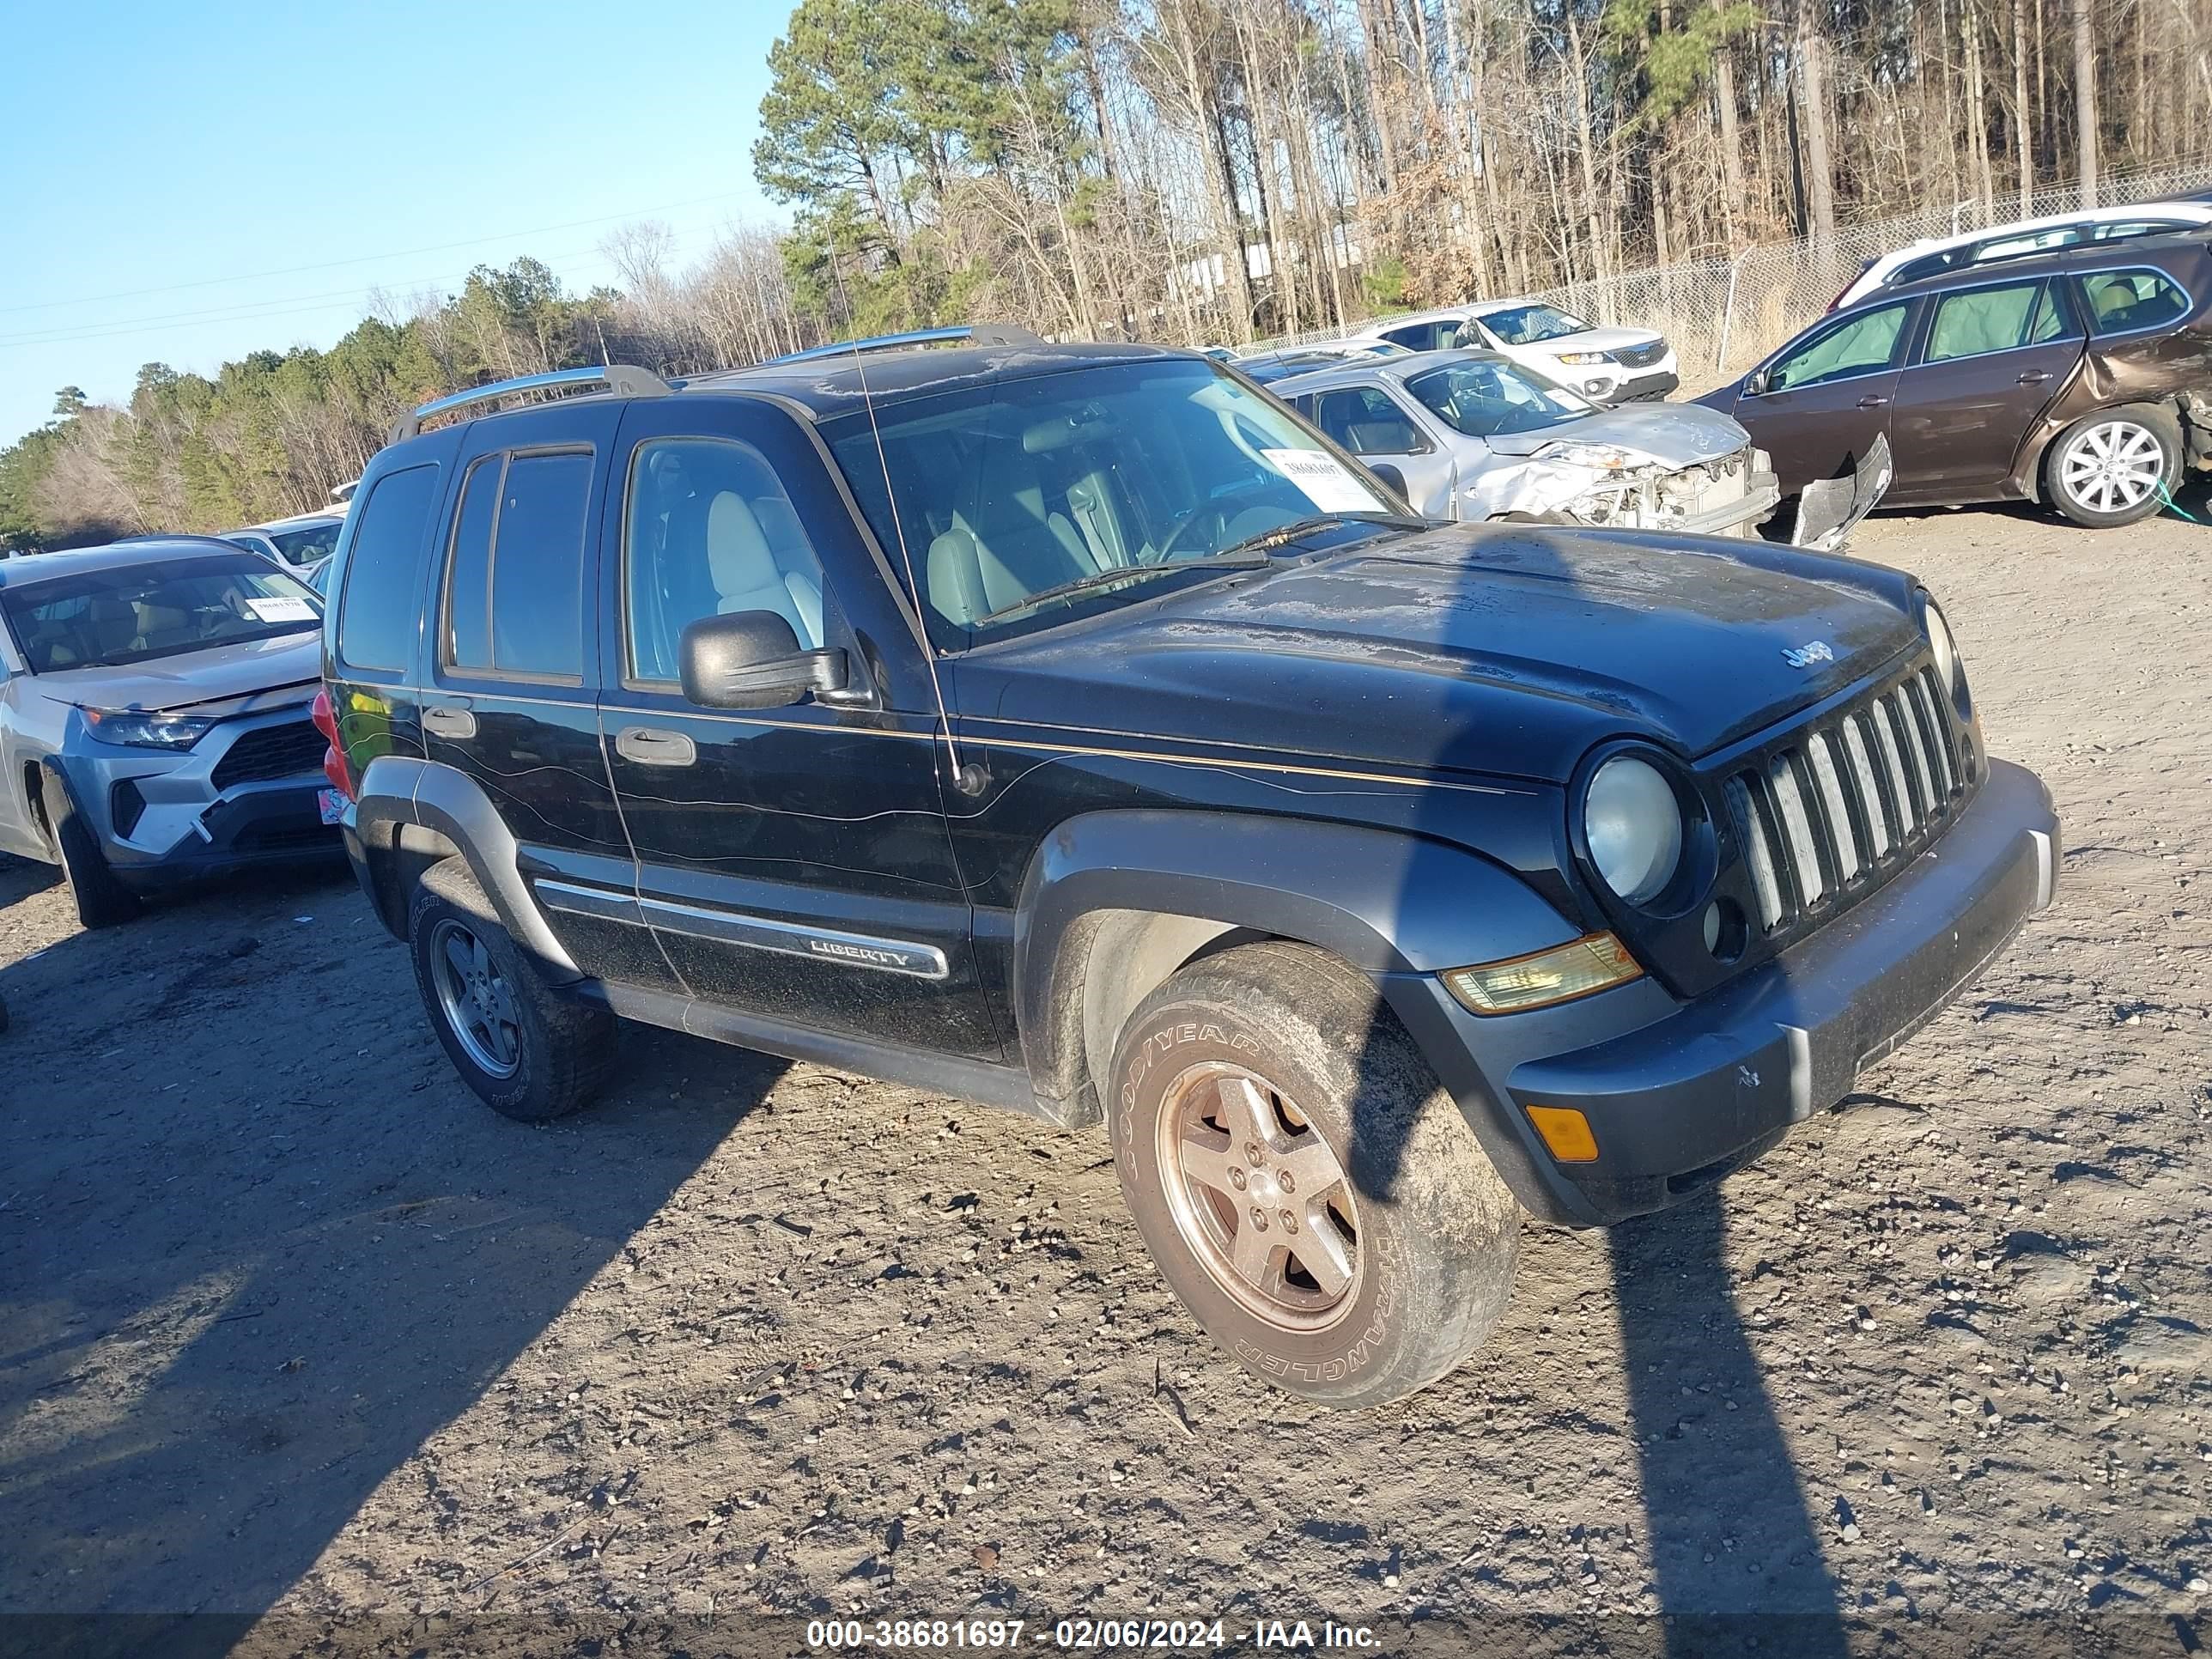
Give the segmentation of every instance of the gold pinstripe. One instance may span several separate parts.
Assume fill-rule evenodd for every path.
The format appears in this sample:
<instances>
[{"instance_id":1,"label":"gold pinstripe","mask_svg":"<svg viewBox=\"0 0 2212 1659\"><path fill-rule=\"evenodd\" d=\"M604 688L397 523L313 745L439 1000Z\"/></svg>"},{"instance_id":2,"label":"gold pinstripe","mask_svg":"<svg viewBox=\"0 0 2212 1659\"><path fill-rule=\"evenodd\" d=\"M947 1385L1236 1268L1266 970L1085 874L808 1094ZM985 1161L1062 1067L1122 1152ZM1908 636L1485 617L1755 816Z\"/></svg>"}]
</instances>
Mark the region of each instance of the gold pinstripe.
<instances>
[{"instance_id":1,"label":"gold pinstripe","mask_svg":"<svg viewBox=\"0 0 2212 1659\"><path fill-rule=\"evenodd\" d=\"M1068 755L1271 773L1370 784L1393 784L1418 788L1437 788L1492 795L1534 795L1536 791L1499 785L1470 783L1395 773L1369 772L1302 763L1147 750L1057 741L1016 738L970 732L967 740L987 746L1057 756ZM764 720L702 710L673 711L601 703L601 712L644 720L678 718L775 730L805 731L824 730L928 743L940 742L938 733L859 726L817 726L811 723ZM567 700L447 688L389 687L417 697L574 706ZM981 720L973 724L997 724Z\"/></svg>"}]
</instances>

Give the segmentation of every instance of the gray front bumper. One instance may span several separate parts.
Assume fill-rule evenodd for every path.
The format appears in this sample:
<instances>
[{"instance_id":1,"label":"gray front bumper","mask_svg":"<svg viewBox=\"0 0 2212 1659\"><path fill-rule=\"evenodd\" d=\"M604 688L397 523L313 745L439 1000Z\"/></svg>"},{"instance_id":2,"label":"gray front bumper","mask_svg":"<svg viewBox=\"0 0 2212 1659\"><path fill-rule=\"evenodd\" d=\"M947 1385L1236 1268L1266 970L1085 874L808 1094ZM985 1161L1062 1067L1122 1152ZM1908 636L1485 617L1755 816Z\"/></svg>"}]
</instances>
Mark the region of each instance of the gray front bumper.
<instances>
[{"instance_id":1,"label":"gray front bumper","mask_svg":"<svg viewBox=\"0 0 2212 1659\"><path fill-rule=\"evenodd\" d=\"M1849 1094L1860 1069L1890 1052L1950 1002L2000 954L2028 915L2051 901L2059 854L2059 828L2047 791L2031 772L1992 760L1989 779L1949 831L1875 894L1766 964L1656 1019L1643 1018L1655 990L1646 981L1543 1014L1486 1020L1464 1012L1434 979L1397 975L1386 990L1462 1105L1523 1204L1546 1218L1576 1225L1603 1224L1668 1206L1755 1157L1794 1125ZM1553 1160L1534 1135L1523 1109L1533 1104L1575 1108L1589 1120L1600 1152L1595 1162L1566 1165ZM1540 1033L1549 1052L1529 1054L1526 1040ZM1562 1042L1579 1024L1584 1041Z\"/></svg>"}]
</instances>

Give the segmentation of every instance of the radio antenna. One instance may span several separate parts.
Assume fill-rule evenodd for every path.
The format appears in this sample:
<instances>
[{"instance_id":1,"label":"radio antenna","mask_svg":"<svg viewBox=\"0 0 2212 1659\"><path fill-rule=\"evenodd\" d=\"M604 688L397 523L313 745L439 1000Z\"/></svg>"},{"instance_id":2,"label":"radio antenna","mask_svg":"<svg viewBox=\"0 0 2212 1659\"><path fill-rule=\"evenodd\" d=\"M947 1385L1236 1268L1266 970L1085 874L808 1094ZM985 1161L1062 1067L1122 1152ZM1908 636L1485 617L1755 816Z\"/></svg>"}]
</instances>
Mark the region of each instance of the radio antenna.
<instances>
[{"instance_id":1,"label":"radio antenna","mask_svg":"<svg viewBox=\"0 0 2212 1659\"><path fill-rule=\"evenodd\" d=\"M921 611L926 599L915 573L896 491L889 471L887 456L866 373L864 346L856 340L852 353L884 481L895 538L921 626L921 642L944 738L951 785L963 793L973 793L967 768L963 764L939 678L935 648L929 638L926 618Z\"/></svg>"}]
</instances>

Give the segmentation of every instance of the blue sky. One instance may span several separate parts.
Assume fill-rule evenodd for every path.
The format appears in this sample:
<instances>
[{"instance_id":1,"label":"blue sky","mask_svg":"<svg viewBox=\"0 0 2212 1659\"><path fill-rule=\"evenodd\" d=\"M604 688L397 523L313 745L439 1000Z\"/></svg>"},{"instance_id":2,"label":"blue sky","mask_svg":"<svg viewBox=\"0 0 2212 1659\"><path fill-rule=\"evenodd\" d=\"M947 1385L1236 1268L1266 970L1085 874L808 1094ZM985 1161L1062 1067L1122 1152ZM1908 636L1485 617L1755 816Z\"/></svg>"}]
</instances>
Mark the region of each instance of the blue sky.
<instances>
[{"instance_id":1,"label":"blue sky","mask_svg":"<svg viewBox=\"0 0 2212 1659\"><path fill-rule=\"evenodd\" d=\"M662 0L635 7L562 0L399 0L375 6L221 0L208 8L97 1L17 6L4 31L14 103L0 170L0 447L47 419L56 388L76 384L97 401L125 398L146 361L204 373L253 349L331 344L365 313L371 289L454 290L471 266L532 253L578 289L612 276L598 245L625 220L659 219L677 232L678 262L703 248L721 226L777 218L752 181L750 160L769 46L789 16L787 0Z\"/></svg>"}]
</instances>

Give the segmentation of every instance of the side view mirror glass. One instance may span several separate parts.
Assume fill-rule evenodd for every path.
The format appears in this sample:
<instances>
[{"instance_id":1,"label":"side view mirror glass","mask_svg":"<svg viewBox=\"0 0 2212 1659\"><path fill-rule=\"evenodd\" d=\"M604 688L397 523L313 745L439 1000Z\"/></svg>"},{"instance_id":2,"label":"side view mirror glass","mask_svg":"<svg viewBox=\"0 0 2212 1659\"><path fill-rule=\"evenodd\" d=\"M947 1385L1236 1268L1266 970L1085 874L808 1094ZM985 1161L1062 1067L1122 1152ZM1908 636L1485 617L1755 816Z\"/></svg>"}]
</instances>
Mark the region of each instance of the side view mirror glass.
<instances>
[{"instance_id":1,"label":"side view mirror glass","mask_svg":"<svg viewBox=\"0 0 2212 1659\"><path fill-rule=\"evenodd\" d=\"M845 652L839 649L802 650L789 621L774 611L753 611L702 617L685 626L680 636L678 653L682 686L687 700L703 708L763 708L797 704L813 696L844 690L849 675Z\"/></svg>"},{"instance_id":2,"label":"side view mirror glass","mask_svg":"<svg viewBox=\"0 0 2212 1659\"><path fill-rule=\"evenodd\" d=\"M1374 477L1386 486L1401 501L1407 499L1407 488L1405 478L1399 468L1389 463L1368 463L1368 469Z\"/></svg>"},{"instance_id":3,"label":"side view mirror glass","mask_svg":"<svg viewBox=\"0 0 2212 1659\"><path fill-rule=\"evenodd\" d=\"M1742 395L1755 397L1765 395L1769 388L1769 378L1767 370L1758 369L1747 375L1742 385Z\"/></svg>"}]
</instances>

